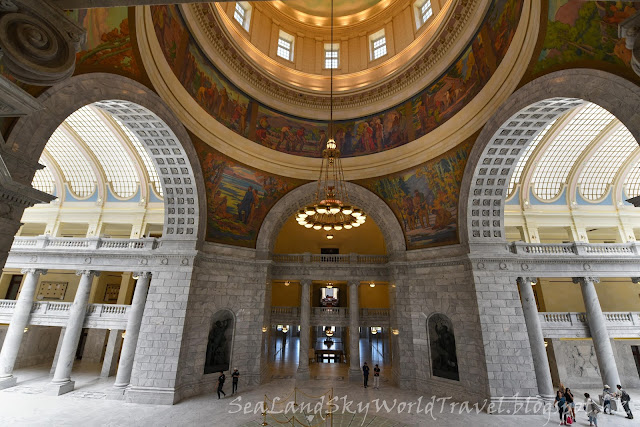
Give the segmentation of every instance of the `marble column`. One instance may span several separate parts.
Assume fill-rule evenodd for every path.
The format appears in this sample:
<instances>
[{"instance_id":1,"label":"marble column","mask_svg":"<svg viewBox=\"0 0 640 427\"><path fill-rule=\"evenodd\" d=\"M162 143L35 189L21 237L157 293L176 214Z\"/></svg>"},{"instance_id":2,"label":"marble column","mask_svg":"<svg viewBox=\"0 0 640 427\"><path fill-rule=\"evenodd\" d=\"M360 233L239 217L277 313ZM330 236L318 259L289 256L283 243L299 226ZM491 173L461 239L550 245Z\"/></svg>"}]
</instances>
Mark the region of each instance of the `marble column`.
<instances>
[{"instance_id":1,"label":"marble column","mask_svg":"<svg viewBox=\"0 0 640 427\"><path fill-rule=\"evenodd\" d=\"M52 365L50 369L50 373L52 376L55 372L60 351L64 337L65 331L66 331L66 327L62 327L60 333L54 358Z\"/></svg>"},{"instance_id":2,"label":"marble column","mask_svg":"<svg viewBox=\"0 0 640 427\"><path fill-rule=\"evenodd\" d=\"M30 316L33 305L35 292L39 278L41 274L46 274L46 270L30 268L21 270L26 276L17 301L14 310L0 353L0 389L11 387L15 385L18 380L13 375L13 371L24 333L24 329L28 326Z\"/></svg>"},{"instance_id":3,"label":"marble column","mask_svg":"<svg viewBox=\"0 0 640 427\"><path fill-rule=\"evenodd\" d=\"M586 311L587 319L601 375L603 383L609 385L613 390L620 381L620 380L609 335L606 324L606 320L601 308L594 284L599 282L599 279L594 277L575 277L572 282L580 284Z\"/></svg>"},{"instance_id":4,"label":"marble column","mask_svg":"<svg viewBox=\"0 0 640 427\"><path fill-rule=\"evenodd\" d=\"M311 312L310 295L311 280L304 280L299 284L301 285L300 312L300 341L299 354L299 363L295 378L304 380L309 379L309 363L310 329Z\"/></svg>"},{"instance_id":5,"label":"marble column","mask_svg":"<svg viewBox=\"0 0 640 427\"><path fill-rule=\"evenodd\" d=\"M74 382L70 378L75 357L86 315L90 292L94 276L98 276L99 272L91 270L80 270L75 273L81 277L73 302L70 308L66 329L61 346L53 379L46 394L61 395L74 390Z\"/></svg>"},{"instance_id":6,"label":"marble column","mask_svg":"<svg viewBox=\"0 0 640 427\"><path fill-rule=\"evenodd\" d=\"M523 313L527 329L538 387L538 392L545 401L553 401L554 397L554 392L549 363L544 342L544 338L537 308L534 293L531 284L536 279L524 277L519 277L517 280L520 291L522 303Z\"/></svg>"},{"instance_id":7,"label":"marble column","mask_svg":"<svg viewBox=\"0 0 640 427\"><path fill-rule=\"evenodd\" d=\"M117 329L109 330L109 334L100 376L103 377L115 376L118 364L118 358L120 351L122 340L122 330Z\"/></svg>"},{"instance_id":8,"label":"marble column","mask_svg":"<svg viewBox=\"0 0 640 427\"><path fill-rule=\"evenodd\" d=\"M126 388L130 382L136 348L140 331L145 304L151 276L150 272L137 273L138 277L134 292L133 298L128 317L124 340L122 348L114 387L121 389Z\"/></svg>"},{"instance_id":9,"label":"marble column","mask_svg":"<svg viewBox=\"0 0 640 427\"><path fill-rule=\"evenodd\" d=\"M359 341L359 309L358 294L359 282L351 282L349 285L349 363L349 380L361 381L362 377L360 366Z\"/></svg>"}]
</instances>

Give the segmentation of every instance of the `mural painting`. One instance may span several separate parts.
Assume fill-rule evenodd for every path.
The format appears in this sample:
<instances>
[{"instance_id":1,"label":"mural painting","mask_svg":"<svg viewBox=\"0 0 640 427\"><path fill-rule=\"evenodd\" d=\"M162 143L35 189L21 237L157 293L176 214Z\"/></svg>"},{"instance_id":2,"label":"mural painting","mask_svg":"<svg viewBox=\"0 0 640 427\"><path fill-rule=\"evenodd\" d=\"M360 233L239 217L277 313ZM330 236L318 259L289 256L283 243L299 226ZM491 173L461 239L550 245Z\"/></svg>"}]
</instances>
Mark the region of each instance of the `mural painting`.
<instances>
[{"instance_id":1,"label":"mural painting","mask_svg":"<svg viewBox=\"0 0 640 427\"><path fill-rule=\"evenodd\" d=\"M229 370L233 335L234 321L232 313L226 310L220 310L214 315L208 338L205 359L204 374L206 374Z\"/></svg>"},{"instance_id":2,"label":"mural painting","mask_svg":"<svg viewBox=\"0 0 640 427\"><path fill-rule=\"evenodd\" d=\"M601 61L630 69L631 51L625 47L625 40L618 37L618 24L635 13L640 7L637 2L620 2L577 0L549 0L547 29L538 61L534 69L535 74L550 69L557 69L564 65L586 61Z\"/></svg>"},{"instance_id":3,"label":"mural painting","mask_svg":"<svg viewBox=\"0 0 640 427\"><path fill-rule=\"evenodd\" d=\"M429 317L427 328L428 332L431 356L432 372L433 376L459 381L459 374L456 347L453 326L451 321L447 316L437 313Z\"/></svg>"},{"instance_id":4,"label":"mural painting","mask_svg":"<svg viewBox=\"0 0 640 427\"><path fill-rule=\"evenodd\" d=\"M522 8L522 0L494 0L480 29L472 41L448 70L420 93L406 102L379 113L361 118L336 122L334 136L345 157L359 156L388 150L405 144L432 131L459 112L487 83L505 55L516 30ZM272 109L248 97L219 72L205 55L190 33L178 8L174 6L157 6L151 8L157 39L168 63L186 90L211 116L239 134L263 146L285 153L309 157L321 157L321 150L328 136L326 122L298 118ZM209 7L206 12L211 15L212 11Z\"/></svg>"},{"instance_id":5,"label":"mural painting","mask_svg":"<svg viewBox=\"0 0 640 427\"><path fill-rule=\"evenodd\" d=\"M240 164L217 152L205 144L196 140L194 144L198 153L202 166L207 195L207 239L216 242L248 247L255 247L255 243L259 229L267 213L278 200L286 193L304 182L300 180L291 179L259 171Z\"/></svg>"},{"instance_id":6,"label":"mural painting","mask_svg":"<svg viewBox=\"0 0 640 427\"><path fill-rule=\"evenodd\" d=\"M81 51L76 54L76 68L81 71L85 68L92 68L92 72L96 68L118 70L130 76L140 77L140 70L133 54L132 39L129 29L128 7L115 7L111 8L97 8L68 11L66 15L87 30L86 42L81 46Z\"/></svg>"},{"instance_id":7,"label":"mural painting","mask_svg":"<svg viewBox=\"0 0 640 427\"><path fill-rule=\"evenodd\" d=\"M388 204L398 219L403 229L408 249L417 249L426 247L458 243L457 226L457 212L460 187L468 154L472 144L468 141L441 156L413 169L391 175L359 181L358 183L374 192Z\"/></svg>"}]
</instances>

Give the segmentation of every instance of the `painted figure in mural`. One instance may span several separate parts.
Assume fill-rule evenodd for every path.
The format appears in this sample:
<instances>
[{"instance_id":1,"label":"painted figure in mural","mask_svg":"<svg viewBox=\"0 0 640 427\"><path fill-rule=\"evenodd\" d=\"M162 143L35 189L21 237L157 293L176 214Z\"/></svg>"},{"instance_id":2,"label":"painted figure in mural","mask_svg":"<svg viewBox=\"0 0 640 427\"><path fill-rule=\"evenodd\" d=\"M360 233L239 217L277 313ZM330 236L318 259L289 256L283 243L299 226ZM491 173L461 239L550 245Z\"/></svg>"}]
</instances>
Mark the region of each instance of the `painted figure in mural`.
<instances>
[{"instance_id":1,"label":"painted figure in mural","mask_svg":"<svg viewBox=\"0 0 640 427\"><path fill-rule=\"evenodd\" d=\"M297 151L302 152L304 147L305 141L305 128L301 127L296 133L294 148L294 151Z\"/></svg>"},{"instance_id":2,"label":"painted figure in mural","mask_svg":"<svg viewBox=\"0 0 640 427\"><path fill-rule=\"evenodd\" d=\"M406 217L405 227L407 231L415 229L415 208L412 196L407 195L404 199L404 210Z\"/></svg>"},{"instance_id":3,"label":"painted figure in mural","mask_svg":"<svg viewBox=\"0 0 640 427\"><path fill-rule=\"evenodd\" d=\"M366 152L375 152L375 147L373 137L373 133L374 131L367 121L363 122L363 127L361 137L361 145Z\"/></svg>"},{"instance_id":4,"label":"painted figure in mural","mask_svg":"<svg viewBox=\"0 0 640 427\"><path fill-rule=\"evenodd\" d=\"M430 212L429 205L426 198L424 194L416 189L414 190L413 203L415 211L418 218L418 221L423 229L430 226L430 220L429 216Z\"/></svg>"},{"instance_id":5,"label":"painted figure in mural","mask_svg":"<svg viewBox=\"0 0 640 427\"><path fill-rule=\"evenodd\" d=\"M440 194L435 200L433 209L436 214L434 229L442 229L447 227L451 222L452 216L447 207L447 202L444 194Z\"/></svg>"},{"instance_id":6,"label":"painted figure in mural","mask_svg":"<svg viewBox=\"0 0 640 427\"><path fill-rule=\"evenodd\" d=\"M233 216L228 212L227 207L228 201L226 196L222 196L221 191L217 190L214 195L213 202L214 215L219 218L225 218L229 219Z\"/></svg>"},{"instance_id":7,"label":"painted figure in mural","mask_svg":"<svg viewBox=\"0 0 640 427\"><path fill-rule=\"evenodd\" d=\"M247 224L249 221L254 204L255 200L256 194L252 186L249 186L246 192L244 197L238 206L238 219L244 223Z\"/></svg>"},{"instance_id":8,"label":"painted figure in mural","mask_svg":"<svg viewBox=\"0 0 640 427\"><path fill-rule=\"evenodd\" d=\"M374 138L377 151L382 151L383 147L384 130L380 119L376 118L373 122Z\"/></svg>"},{"instance_id":9,"label":"painted figure in mural","mask_svg":"<svg viewBox=\"0 0 640 427\"><path fill-rule=\"evenodd\" d=\"M327 138L326 133L324 129L320 129L320 135L316 147L318 154L322 154L322 152L326 146Z\"/></svg>"},{"instance_id":10,"label":"painted figure in mural","mask_svg":"<svg viewBox=\"0 0 640 427\"><path fill-rule=\"evenodd\" d=\"M350 127L348 127L344 135L344 143L343 147L342 152L345 155L349 155L353 154L355 149L354 145L354 141L353 128L351 125Z\"/></svg>"},{"instance_id":11,"label":"painted figure in mural","mask_svg":"<svg viewBox=\"0 0 640 427\"><path fill-rule=\"evenodd\" d=\"M220 92L219 97L219 104L217 114L218 118L222 119L223 120L227 120L228 116L227 111L227 107L229 100L229 99L226 88L224 87L223 87Z\"/></svg>"},{"instance_id":12,"label":"painted figure in mural","mask_svg":"<svg viewBox=\"0 0 640 427\"><path fill-rule=\"evenodd\" d=\"M270 125L267 116L261 116L259 120L257 125L256 134L260 141L261 145L265 146L269 146L268 138L271 126Z\"/></svg>"}]
</instances>

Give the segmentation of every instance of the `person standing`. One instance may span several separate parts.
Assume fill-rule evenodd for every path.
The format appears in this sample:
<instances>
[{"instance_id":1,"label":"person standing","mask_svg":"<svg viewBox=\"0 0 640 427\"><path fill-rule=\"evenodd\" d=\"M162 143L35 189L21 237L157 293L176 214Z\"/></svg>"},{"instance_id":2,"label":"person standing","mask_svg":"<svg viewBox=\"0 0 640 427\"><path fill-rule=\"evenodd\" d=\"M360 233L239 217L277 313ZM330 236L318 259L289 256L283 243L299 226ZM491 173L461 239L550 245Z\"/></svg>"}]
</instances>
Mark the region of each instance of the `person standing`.
<instances>
[{"instance_id":1,"label":"person standing","mask_svg":"<svg viewBox=\"0 0 640 427\"><path fill-rule=\"evenodd\" d=\"M623 389L622 389L621 385L617 385L618 392L617 390L616 395L620 396L620 400L625 411L628 419L633 419L633 415L630 408L630 397L628 393Z\"/></svg>"},{"instance_id":2,"label":"person standing","mask_svg":"<svg viewBox=\"0 0 640 427\"><path fill-rule=\"evenodd\" d=\"M565 394L565 398L567 402L569 414L572 418L572 419L575 423L576 418L575 411L575 404L574 397L570 389L566 387Z\"/></svg>"},{"instance_id":3,"label":"person standing","mask_svg":"<svg viewBox=\"0 0 640 427\"><path fill-rule=\"evenodd\" d=\"M591 426L598 427L597 420L597 416L600 411L600 409L596 403L591 399L589 393L584 393L586 401L584 407L584 409L587 413L588 418Z\"/></svg>"},{"instance_id":4,"label":"person standing","mask_svg":"<svg viewBox=\"0 0 640 427\"><path fill-rule=\"evenodd\" d=\"M237 368L234 368L234 370L232 374L232 395L237 392L237 389L239 377L240 376L239 372Z\"/></svg>"},{"instance_id":5,"label":"person standing","mask_svg":"<svg viewBox=\"0 0 640 427\"><path fill-rule=\"evenodd\" d=\"M561 421L560 425L567 425L566 423L567 405L566 399L562 391L557 391L557 394L555 400L554 405L557 405L559 416Z\"/></svg>"},{"instance_id":6,"label":"person standing","mask_svg":"<svg viewBox=\"0 0 640 427\"><path fill-rule=\"evenodd\" d=\"M217 389L218 399L220 399L220 393L222 393L226 398L226 395L224 391L223 390L223 386L226 379L226 377L223 371L220 371L220 375L218 379L218 384Z\"/></svg>"},{"instance_id":7,"label":"person standing","mask_svg":"<svg viewBox=\"0 0 640 427\"><path fill-rule=\"evenodd\" d=\"M368 368L367 362L365 362L362 369L363 371L364 384L364 388L367 388L368 386L369 366Z\"/></svg>"},{"instance_id":8,"label":"person standing","mask_svg":"<svg viewBox=\"0 0 640 427\"><path fill-rule=\"evenodd\" d=\"M610 386L605 384L603 390L603 410L604 414L607 414L607 407L609 410L609 414L612 415L611 402L612 395L610 391Z\"/></svg>"},{"instance_id":9,"label":"person standing","mask_svg":"<svg viewBox=\"0 0 640 427\"><path fill-rule=\"evenodd\" d=\"M374 368L374 389L379 389L380 371L381 371L377 363Z\"/></svg>"}]
</instances>

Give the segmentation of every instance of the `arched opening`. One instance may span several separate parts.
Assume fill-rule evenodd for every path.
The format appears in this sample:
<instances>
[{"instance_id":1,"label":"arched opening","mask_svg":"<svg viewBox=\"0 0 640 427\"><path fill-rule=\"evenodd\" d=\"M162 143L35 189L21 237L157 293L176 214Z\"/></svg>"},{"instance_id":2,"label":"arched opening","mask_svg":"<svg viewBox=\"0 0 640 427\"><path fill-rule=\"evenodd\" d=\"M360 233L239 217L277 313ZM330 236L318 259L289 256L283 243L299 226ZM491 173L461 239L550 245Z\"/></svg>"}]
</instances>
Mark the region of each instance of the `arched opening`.
<instances>
[{"instance_id":1,"label":"arched opening","mask_svg":"<svg viewBox=\"0 0 640 427\"><path fill-rule=\"evenodd\" d=\"M461 241L468 243L496 243L505 241L504 218L505 200L509 192L510 178L516 169L518 162L534 139L552 123L586 102L591 102L600 106L616 117L626 127L636 140L640 141L640 124L637 106L640 101L640 91L637 86L619 77L602 71L575 69L552 73L528 83L512 95L485 126L472 150L465 170L460 199L467 202L460 205L461 231Z\"/></svg>"},{"instance_id":2,"label":"arched opening","mask_svg":"<svg viewBox=\"0 0 640 427\"><path fill-rule=\"evenodd\" d=\"M390 284L386 270L389 258L403 256L405 243L400 225L389 207L371 192L354 184L347 183L351 203L362 208L367 216L365 223L359 227L348 230L328 231L305 228L295 222L295 216L300 208L311 201L317 186L314 182L293 190L280 200L271 210L264 221L258 237L259 255L272 259L276 265L271 276L269 340L268 360L275 371L282 375L293 375L308 361L311 376L344 378L350 375L351 366L361 366L366 360L373 371L376 362L388 375L391 371ZM303 320L305 309L309 311L308 324ZM357 320L352 320L353 311L357 316Z\"/></svg>"}]
</instances>

